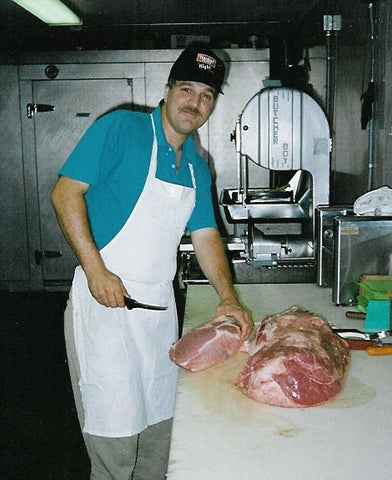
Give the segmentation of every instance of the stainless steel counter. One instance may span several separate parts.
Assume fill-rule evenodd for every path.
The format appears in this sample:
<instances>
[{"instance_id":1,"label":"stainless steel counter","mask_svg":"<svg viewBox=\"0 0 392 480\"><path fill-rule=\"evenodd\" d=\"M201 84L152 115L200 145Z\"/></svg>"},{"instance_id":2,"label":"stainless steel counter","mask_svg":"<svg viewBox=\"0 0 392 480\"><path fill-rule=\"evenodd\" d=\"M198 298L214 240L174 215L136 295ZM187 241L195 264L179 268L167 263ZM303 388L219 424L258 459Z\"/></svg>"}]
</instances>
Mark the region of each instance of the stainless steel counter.
<instances>
[{"instance_id":1,"label":"stainless steel counter","mask_svg":"<svg viewBox=\"0 0 392 480\"><path fill-rule=\"evenodd\" d=\"M333 400L323 405L306 409L290 409L268 406L249 399L234 387L233 382L246 360L247 354L240 353L222 365L197 373L181 370L179 376L168 473L168 480L300 480L308 479L327 480L389 480L392 475L392 356L373 357L362 351L352 351L350 366L342 392ZM255 321L260 321L265 315L281 311L293 305L298 305L316 312L338 327L363 328L363 321L347 319L344 314L348 308L335 306L331 299L331 290L319 287L314 284L287 284L283 285L240 285L236 288L244 304L251 310ZM184 325L185 331L213 318L218 298L210 285L190 285L188 289Z\"/></svg>"}]
</instances>

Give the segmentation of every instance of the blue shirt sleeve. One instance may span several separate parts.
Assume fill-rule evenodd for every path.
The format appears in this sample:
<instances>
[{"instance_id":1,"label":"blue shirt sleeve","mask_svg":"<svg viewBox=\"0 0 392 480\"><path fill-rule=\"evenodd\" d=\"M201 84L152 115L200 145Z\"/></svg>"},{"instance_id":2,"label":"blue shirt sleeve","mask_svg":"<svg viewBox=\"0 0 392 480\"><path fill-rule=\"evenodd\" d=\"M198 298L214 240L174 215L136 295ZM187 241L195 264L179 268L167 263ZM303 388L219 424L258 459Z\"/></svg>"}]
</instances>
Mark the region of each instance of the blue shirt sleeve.
<instances>
[{"instance_id":1,"label":"blue shirt sleeve","mask_svg":"<svg viewBox=\"0 0 392 480\"><path fill-rule=\"evenodd\" d=\"M126 124L123 120L122 112L119 111L102 117L93 123L77 144L66 162L60 170L58 175L65 175L71 178L82 181L94 187L103 182L120 160L122 155L125 151L126 145L125 141L127 137Z\"/></svg>"},{"instance_id":2,"label":"blue shirt sleeve","mask_svg":"<svg viewBox=\"0 0 392 480\"><path fill-rule=\"evenodd\" d=\"M106 245L120 230L129 216L143 189L147 175L151 153L153 135L149 115L127 111L119 110L102 117L90 126L58 173L89 184L89 188L85 196L91 230L95 241L99 249Z\"/></svg>"}]
</instances>

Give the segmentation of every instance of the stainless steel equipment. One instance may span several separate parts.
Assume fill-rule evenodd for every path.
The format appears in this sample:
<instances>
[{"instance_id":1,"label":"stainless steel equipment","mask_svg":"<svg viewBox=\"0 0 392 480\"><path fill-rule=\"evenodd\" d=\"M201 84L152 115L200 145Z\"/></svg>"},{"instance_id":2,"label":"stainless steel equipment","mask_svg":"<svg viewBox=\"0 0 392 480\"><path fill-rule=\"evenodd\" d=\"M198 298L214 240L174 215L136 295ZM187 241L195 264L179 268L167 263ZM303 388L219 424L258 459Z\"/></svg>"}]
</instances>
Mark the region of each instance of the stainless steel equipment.
<instances>
[{"instance_id":1,"label":"stainless steel equipment","mask_svg":"<svg viewBox=\"0 0 392 480\"><path fill-rule=\"evenodd\" d=\"M334 271L333 272L334 260L334 220L337 216L354 215L354 213L351 206L338 206L318 205L315 210L316 242L316 254L317 276L317 285L324 287L332 287Z\"/></svg>"},{"instance_id":2,"label":"stainless steel equipment","mask_svg":"<svg viewBox=\"0 0 392 480\"><path fill-rule=\"evenodd\" d=\"M334 261L334 270L332 290L332 300L338 305L349 305L356 304L359 287L360 277L367 274L388 275L392 274L392 217L374 217L358 216L337 216L333 221L334 251L333 255Z\"/></svg>"},{"instance_id":3,"label":"stainless steel equipment","mask_svg":"<svg viewBox=\"0 0 392 480\"><path fill-rule=\"evenodd\" d=\"M265 281L290 282L315 281L315 236L314 208L320 204L329 204L330 151L331 147L329 126L326 116L317 102L306 93L289 88L276 87L263 89L250 100L238 118L232 138L235 142L237 157L237 187L223 189L220 200L228 222L234 224L234 234L226 241L233 265L235 280L239 283L256 283ZM257 180L257 172L250 173L250 162L270 172L269 186L253 186Z\"/></svg>"}]
</instances>

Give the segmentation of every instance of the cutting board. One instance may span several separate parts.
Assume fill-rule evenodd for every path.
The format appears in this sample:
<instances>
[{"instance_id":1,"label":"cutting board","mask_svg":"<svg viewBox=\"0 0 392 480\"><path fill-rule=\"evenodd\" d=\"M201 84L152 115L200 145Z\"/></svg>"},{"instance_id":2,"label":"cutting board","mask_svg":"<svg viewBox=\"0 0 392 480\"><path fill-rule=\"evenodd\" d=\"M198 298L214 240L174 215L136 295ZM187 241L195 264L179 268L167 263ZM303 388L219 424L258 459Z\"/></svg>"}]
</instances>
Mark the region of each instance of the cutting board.
<instances>
[{"instance_id":1,"label":"cutting board","mask_svg":"<svg viewBox=\"0 0 392 480\"><path fill-rule=\"evenodd\" d=\"M373 358L362 351L352 352L350 366L342 392L333 400L323 405L305 409L289 409L269 406L254 401L243 395L233 384L248 355L241 352L222 364L202 372L189 372L181 369L178 384L168 475L168 480L228 480L242 478L246 480L302 480L306 479L329 480L356 480L360 479L385 480L391 478L390 453L392 449L392 357ZM295 304L315 311L326 318L336 326L344 328L352 325L353 320L346 319L344 308L335 306L332 302L330 290L311 285L291 285L243 285L236 287L243 302L252 312L255 321L261 320L265 315L281 311ZM218 299L211 286L188 286L185 320L185 331L213 318ZM361 321L354 320L356 328L362 328Z\"/></svg>"}]
</instances>

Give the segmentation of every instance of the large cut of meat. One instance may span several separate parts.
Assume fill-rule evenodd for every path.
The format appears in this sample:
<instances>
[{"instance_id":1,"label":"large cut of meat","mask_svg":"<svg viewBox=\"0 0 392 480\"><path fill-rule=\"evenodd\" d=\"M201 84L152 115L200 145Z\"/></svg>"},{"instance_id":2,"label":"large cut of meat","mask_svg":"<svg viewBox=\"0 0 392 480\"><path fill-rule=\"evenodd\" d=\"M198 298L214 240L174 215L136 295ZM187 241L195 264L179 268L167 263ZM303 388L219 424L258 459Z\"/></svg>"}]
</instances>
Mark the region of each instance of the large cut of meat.
<instances>
[{"instance_id":1,"label":"large cut of meat","mask_svg":"<svg viewBox=\"0 0 392 480\"><path fill-rule=\"evenodd\" d=\"M242 345L240 328L231 317L221 316L188 332L171 347L169 354L172 361L184 368L193 371L200 371L222 362L227 359L239 350Z\"/></svg>"},{"instance_id":2,"label":"large cut of meat","mask_svg":"<svg viewBox=\"0 0 392 480\"><path fill-rule=\"evenodd\" d=\"M323 403L337 395L342 387L342 381L349 362L349 351L348 344L344 340L334 333L325 321L309 312L296 307L292 307L282 313L266 317L259 326L250 357L236 380L235 384L244 394L257 401L272 405L284 407L309 407Z\"/></svg>"}]
</instances>

